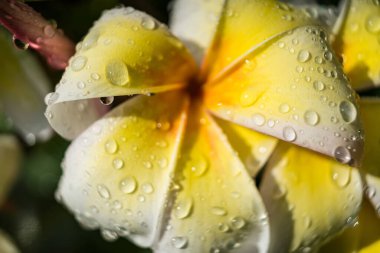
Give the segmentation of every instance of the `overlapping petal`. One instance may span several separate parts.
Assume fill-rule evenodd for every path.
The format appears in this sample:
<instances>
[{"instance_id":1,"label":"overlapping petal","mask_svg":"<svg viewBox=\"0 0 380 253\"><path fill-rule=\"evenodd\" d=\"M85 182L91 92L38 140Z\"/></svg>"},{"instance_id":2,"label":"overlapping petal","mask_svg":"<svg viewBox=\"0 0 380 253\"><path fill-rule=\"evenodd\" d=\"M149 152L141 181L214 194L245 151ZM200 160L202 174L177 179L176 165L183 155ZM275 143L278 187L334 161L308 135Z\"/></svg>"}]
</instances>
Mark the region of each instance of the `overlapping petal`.
<instances>
[{"instance_id":1,"label":"overlapping petal","mask_svg":"<svg viewBox=\"0 0 380 253\"><path fill-rule=\"evenodd\" d=\"M129 238L139 245L146 247L150 246L160 232L162 220L173 175L178 153L179 144L183 134L188 102L186 97L180 92L167 92L152 97L142 96L136 97L124 103L96 122L76 139L68 149L63 165L64 173L59 186L59 194L66 205L75 213L76 217L85 227L94 228L100 227L104 236L108 239L114 239L120 236Z\"/></svg>"},{"instance_id":2,"label":"overlapping petal","mask_svg":"<svg viewBox=\"0 0 380 253\"><path fill-rule=\"evenodd\" d=\"M245 54L253 48L267 40L268 40L294 28L311 23L312 21L306 17L302 11L293 8L285 3L279 2L274 0L258 1L243 0L239 1L227 0L224 7L222 16L212 45L209 49L205 63L204 69L209 72L208 80L211 80L221 72L225 68L238 58Z\"/></svg>"},{"instance_id":3,"label":"overlapping petal","mask_svg":"<svg viewBox=\"0 0 380 253\"><path fill-rule=\"evenodd\" d=\"M3 253L18 253L20 252L16 247L7 234L0 230L0 251Z\"/></svg>"},{"instance_id":4,"label":"overlapping petal","mask_svg":"<svg viewBox=\"0 0 380 253\"><path fill-rule=\"evenodd\" d=\"M261 132L317 151L333 157L344 163L358 164L361 156L363 142L361 124L359 119L355 93L350 87L337 59L329 47L323 30L313 27L303 27L294 30L257 50L240 62L219 79L205 87L205 102L207 106L215 115Z\"/></svg>"},{"instance_id":5,"label":"overlapping petal","mask_svg":"<svg viewBox=\"0 0 380 253\"><path fill-rule=\"evenodd\" d=\"M249 174L253 177L256 175L265 164L271 155L276 146L278 142L278 139L267 135L262 134L253 130L236 124L231 122L216 118L214 119L223 131L232 147L236 152L240 159L248 170Z\"/></svg>"},{"instance_id":6,"label":"overlapping petal","mask_svg":"<svg viewBox=\"0 0 380 253\"><path fill-rule=\"evenodd\" d=\"M203 58L205 51L211 43L214 37L216 30L223 8L225 0L216 0L212 1L204 0L178 0L173 3L173 10L172 8L170 27L171 31L182 40L189 49L196 60L200 64Z\"/></svg>"},{"instance_id":7,"label":"overlapping petal","mask_svg":"<svg viewBox=\"0 0 380 253\"><path fill-rule=\"evenodd\" d=\"M43 101L43 97L49 92L49 83L45 74L42 68L35 58L28 52L24 52L16 49L12 44L11 37L5 34L3 30L0 30L0 48L1 52L0 63L1 67L0 72L0 103L5 113L11 120L15 126L21 133L26 141L31 144L34 144L36 140L45 140L50 137L52 132L46 119L43 114L45 107Z\"/></svg>"},{"instance_id":8,"label":"overlapping petal","mask_svg":"<svg viewBox=\"0 0 380 253\"><path fill-rule=\"evenodd\" d=\"M323 246L318 252L323 253L350 253L354 252L363 253L376 253L380 251L380 222L379 217L371 206L367 201L364 201L357 221L353 227L348 229L343 233L335 238L330 242Z\"/></svg>"},{"instance_id":9,"label":"overlapping petal","mask_svg":"<svg viewBox=\"0 0 380 253\"><path fill-rule=\"evenodd\" d=\"M357 89L367 88L380 85L380 78L379 74L380 70L380 58L377 56L380 49L380 5L379 1L361 0L350 0L349 3L349 7L339 32L336 36L335 47L339 54L343 55L344 69L350 78L353 87Z\"/></svg>"},{"instance_id":10,"label":"overlapping petal","mask_svg":"<svg viewBox=\"0 0 380 253\"><path fill-rule=\"evenodd\" d=\"M87 36L77 46L77 53L72 57L60 83L56 88L55 92L48 97L48 111L52 116L49 121L56 130L65 137L72 138L76 136L71 134L56 121L54 115L69 110L65 108L69 103L63 104L63 102L93 98L139 94L149 94L178 88L182 86L195 71L195 64L190 54L182 43L169 32L167 27L146 14L129 8L119 8L105 12L102 16L94 25ZM91 122L96 118L87 120ZM84 123L82 128L87 127ZM68 113L66 119L70 118Z\"/></svg>"},{"instance_id":11,"label":"overlapping petal","mask_svg":"<svg viewBox=\"0 0 380 253\"><path fill-rule=\"evenodd\" d=\"M364 148L364 153L362 167L365 174L366 181L367 187L366 193L369 198L375 209L380 209L380 159L379 155L380 145L380 132L377 126L379 122L380 108L380 98L362 98L360 102L360 110L366 136L366 140Z\"/></svg>"},{"instance_id":12,"label":"overlapping petal","mask_svg":"<svg viewBox=\"0 0 380 253\"><path fill-rule=\"evenodd\" d=\"M229 143L222 131L208 114L201 108L197 108L193 105L191 112L176 171L176 181L178 189L174 196L175 200L170 215L168 224L156 248L157 252L167 253L182 252L267 252L269 241L269 227L266 212L254 182L250 177Z\"/></svg>"},{"instance_id":13,"label":"overlapping petal","mask_svg":"<svg viewBox=\"0 0 380 253\"><path fill-rule=\"evenodd\" d=\"M270 160L260 190L269 213L271 228L271 252L309 252L316 246L349 225L353 225L362 199L362 186L359 174L357 170L337 162L332 159L287 143L282 143Z\"/></svg>"},{"instance_id":14,"label":"overlapping petal","mask_svg":"<svg viewBox=\"0 0 380 253\"><path fill-rule=\"evenodd\" d=\"M19 166L21 165L21 148L16 138L10 135L0 135L0 161L1 165L0 174L0 205L4 201L11 186L15 180L19 170Z\"/></svg>"}]
</instances>

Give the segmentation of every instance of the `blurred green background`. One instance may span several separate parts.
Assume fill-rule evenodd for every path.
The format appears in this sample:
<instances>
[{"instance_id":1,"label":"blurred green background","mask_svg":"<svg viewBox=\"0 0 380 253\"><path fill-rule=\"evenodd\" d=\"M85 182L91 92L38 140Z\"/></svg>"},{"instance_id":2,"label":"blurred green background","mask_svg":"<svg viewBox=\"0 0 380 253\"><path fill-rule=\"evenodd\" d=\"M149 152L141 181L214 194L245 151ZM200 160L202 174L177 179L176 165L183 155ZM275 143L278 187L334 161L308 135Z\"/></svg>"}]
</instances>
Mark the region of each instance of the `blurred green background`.
<instances>
[{"instance_id":1,"label":"blurred green background","mask_svg":"<svg viewBox=\"0 0 380 253\"><path fill-rule=\"evenodd\" d=\"M72 215L60 204L55 201L54 195L61 172L60 163L68 144L70 143L55 135L50 141L34 145L30 147L24 143L24 158L20 174L17 181L9 195L7 200L0 209L0 227L8 233L22 252L29 253L69 253L90 252L94 253L101 252L126 252L135 253L152 251L145 249L140 249L125 239L119 239L115 242L106 242L100 235L99 231L87 231L81 228ZM55 20L60 28L64 30L65 34L75 42L79 41L86 33L104 9L108 9L123 4L147 12L161 21L167 23L169 0L126 0L122 1L112 0L77 0L65 1L52 0L48 1L26 1L29 5L42 14L45 18ZM53 70L41 59L53 84L58 83L62 72ZM12 127L4 116L0 114L0 133L14 133ZM320 1L320 3L329 4L337 3L335 1Z\"/></svg>"}]
</instances>

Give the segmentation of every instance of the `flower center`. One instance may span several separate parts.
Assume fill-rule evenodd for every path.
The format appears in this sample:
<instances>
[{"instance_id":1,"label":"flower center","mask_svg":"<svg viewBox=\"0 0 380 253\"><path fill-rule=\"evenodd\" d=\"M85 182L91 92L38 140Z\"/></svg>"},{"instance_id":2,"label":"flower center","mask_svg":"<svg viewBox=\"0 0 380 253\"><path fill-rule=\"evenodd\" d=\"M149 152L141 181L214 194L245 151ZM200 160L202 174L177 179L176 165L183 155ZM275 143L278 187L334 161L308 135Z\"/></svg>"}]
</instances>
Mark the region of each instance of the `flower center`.
<instances>
[{"instance_id":1,"label":"flower center","mask_svg":"<svg viewBox=\"0 0 380 253\"><path fill-rule=\"evenodd\" d=\"M199 79L195 77L191 79L190 80L185 90L190 96L193 99L197 98L198 99L203 97L203 90L202 88L204 84L204 82L199 80Z\"/></svg>"}]
</instances>

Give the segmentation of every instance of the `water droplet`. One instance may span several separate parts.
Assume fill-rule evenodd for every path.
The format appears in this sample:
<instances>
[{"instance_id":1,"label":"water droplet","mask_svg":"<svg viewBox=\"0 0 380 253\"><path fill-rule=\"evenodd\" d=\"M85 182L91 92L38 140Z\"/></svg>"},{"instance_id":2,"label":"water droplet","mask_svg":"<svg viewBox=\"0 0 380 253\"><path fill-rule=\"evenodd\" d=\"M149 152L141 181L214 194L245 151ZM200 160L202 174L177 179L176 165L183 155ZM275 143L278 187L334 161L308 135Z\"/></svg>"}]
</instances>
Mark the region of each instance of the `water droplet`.
<instances>
[{"instance_id":1,"label":"water droplet","mask_svg":"<svg viewBox=\"0 0 380 253\"><path fill-rule=\"evenodd\" d=\"M78 56L76 57L72 60L71 65L70 64L72 70L75 71L79 71L83 69L87 62L87 57L83 56Z\"/></svg>"},{"instance_id":2,"label":"water droplet","mask_svg":"<svg viewBox=\"0 0 380 253\"><path fill-rule=\"evenodd\" d=\"M285 43L281 41L278 43L279 48L284 48L285 47Z\"/></svg>"},{"instance_id":3,"label":"water droplet","mask_svg":"<svg viewBox=\"0 0 380 253\"><path fill-rule=\"evenodd\" d=\"M59 93L55 92L50 92L52 93L48 93L45 98L45 104L47 105L51 105L57 101L59 97Z\"/></svg>"},{"instance_id":4,"label":"water droplet","mask_svg":"<svg viewBox=\"0 0 380 253\"><path fill-rule=\"evenodd\" d=\"M78 89L84 89L86 87L86 83L82 81L79 81L78 83L77 81L77 85Z\"/></svg>"},{"instance_id":5,"label":"water droplet","mask_svg":"<svg viewBox=\"0 0 380 253\"><path fill-rule=\"evenodd\" d=\"M19 39L15 36L13 36L12 39L14 45L17 49L24 50L28 49L29 45L28 43L25 43Z\"/></svg>"},{"instance_id":6,"label":"water droplet","mask_svg":"<svg viewBox=\"0 0 380 253\"><path fill-rule=\"evenodd\" d=\"M203 175L204 175L208 168L208 163L206 158L202 155L199 155L201 156L191 159L191 170L194 174L195 175L199 177Z\"/></svg>"},{"instance_id":7,"label":"water droplet","mask_svg":"<svg viewBox=\"0 0 380 253\"><path fill-rule=\"evenodd\" d=\"M141 24L144 28L148 30L152 30L156 28L156 23L152 18L148 17L144 17L142 20Z\"/></svg>"},{"instance_id":8,"label":"water droplet","mask_svg":"<svg viewBox=\"0 0 380 253\"><path fill-rule=\"evenodd\" d=\"M137 182L135 178L131 176L129 176L125 178L119 183L119 188L123 193L130 194L134 192L136 190L137 186Z\"/></svg>"},{"instance_id":9,"label":"water droplet","mask_svg":"<svg viewBox=\"0 0 380 253\"><path fill-rule=\"evenodd\" d=\"M304 117L305 122L309 125L313 126L317 125L319 121L319 117L318 113L314 111L309 110L305 112Z\"/></svg>"},{"instance_id":10,"label":"water droplet","mask_svg":"<svg viewBox=\"0 0 380 253\"><path fill-rule=\"evenodd\" d=\"M325 85L322 81L316 80L318 81L314 81L313 86L315 90L319 91L323 91L325 89Z\"/></svg>"},{"instance_id":11,"label":"water droplet","mask_svg":"<svg viewBox=\"0 0 380 253\"><path fill-rule=\"evenodd\" d=\"M97 31L92 31L86 36L83 42L82 47L83 50L87 50L96 45L99 37L99 32Z\"/></svg>"},{"instance_id":12,"label":"water droplet","mask_svg":"<svg viewBox=\"0 0 380 253\"><path fill-rule=\"evenodd\" d=\"M355 106L349 101L342 101L339 105L340 112L342 117L345 122L350 123L354 121L356 119L357 115L357 111Z\"/></svg>"},{"instance_id":13,"label":"water droplet","mask_svg":"<svg viewBox=\"0 0 380 253\"><path fill-rule=\"evenodd\" d=\"M256 99L257 96L251 91L249 90L245 90L247 91L242 92L240 98L240 103L243 107L247 107L250 106L255 103Z\"/></svg>"},{"instance_id":14,"label":"water droplet","mask_svg":"<svg viewBox=\"0 0 380 253\"><path fill-rule=\"evenodd\" d=\"M138 197L138 201L141 202L145 202L145 196L143 195L139 195Z\"/></svg>"},{"instance_id":15,"label":"water droplet","mask_svg":"<svg viewBox=\"0 0 380 253\"><path fill-rule=\"evenodd\" d=\"M110 139L106 141L105 145L105 149L107 153L112 154L116 153L117 149L118 151L118 146L117 142L113 139Z\"/></svg>"},{"instance_id":16,"label":"water droplet","mask_svg":"<svg viewBox=\"0 0 380 253\"><path fill-rule=\"evenodd\" d=\"M147 194L149 194L153 193L154 189L155 188L151 185L153 184L148 183L144 183L141 187L142 187L142 191Z\"/></svg>"},{"instance_id":17,"label":"water droplet","mask_svg":"<svg viewBox=\"0 0 380 253\"><path fill-rule=\"evenodd\" d=\"M309 61L311 59L311 55L309 51L305 50L301 50L298 55L297 58L298 61L302 63Z\"/></svg>"},{"instance_id":18,"label":"water droplet","mask_svg":"<svg viewBox=\"0 0 380 253\"><path fill-rule=\"evenodd\" d=\"M238 230L243 228L246 224L245 220L243 218L239 217L235 217L231 219L230 224L232 228Z\"/></svg>"},{"instance_id":19,"label":"water droplet","mask_svg":"<svg viewBox=\"0 0 380 253\"><path fill-rule=\"evenodd\" d=\"M262 114L258 113L256 114L254 114L252 118L253 119L253 123L257 125L258 126L263 126L265 123L265 118Z\"/></svg>"},{"instance_id":20,"label":"water droplet","mask_svg":"<svg viewBox=\"0 0 380 253\"><path fill-rule=\"evenodd\" d=\"M120 86L123 86L129 83L130 79L128 69L126 65L123 61L119 60L113 60L108 63L106 67L106 77L112 84Z\"/></svg>"},{"instance_id":21,"label":"water droplet","mask_svg":"<svg viewBox=\"0 0 380 253\"><path fill-rule=\"evenodd\" d=\"M350 151L346 148L342 146L338 146L334 151L334 156L336 159L338 161L342 163L346 164L350 162L351 162L352 157L351 156Z\"/></svg>"},{"instance_id":22,"label":"water droplet","mask_svg":"<svg viewBox=\"0 0 380 253\"><path fill-rule=\"evenodd\" d=\"M117 158L113 160L113 167L118 170L122 168L123 168L124 164L124 161L122 159L118 158Z\"/></svg>"},{"instance_id":23,"label":"water droplet","mask_svg":"<svg viewBox=\"0 0 380 253\"><path fill-rule=\"evenodd\" d=\"M230 229L228 225L224 223L219 223L218 226L218 230L225 233L229 231Z\"/></svg>"},{"instance_id":24,"label":"water droplet","mask_svg":"<svg viewBox=\"0 0 380 253\"><path fill-rule=\"evenodd\" d=\"M102 229L101 232L102 237L107 241L111 242L117 240L118 238L118 236L116 232L110 230L104 229Z\"/></svg>"},{"instance_id":25,"label":"water droplet","mask_svg":"<svg viewBox=\"0 0 380 253\"><path fill-rule=\"evenodd\" d=\"M380 32L380 16L376 15L373 15L368 17L365 22L365 27L368 32L377 34L376 33Z\"/></svg>"},{"instance_id":26,"label":"water droplet","mask_svg":"<svg viewBox=\"0 0 380 253\"><path fill-rule=\"evenodd\" d=\"M110 199L111 197L111 195L108 189L105 185L100 184L100 185L97 186L97 191L100 196L101 197L105 199Z\"/></svg>"},{"instance_id":27,"label":"water droplet","mask_svg":"<svg viewBox=\"0 0 380 253\"><path fill-rule=\"evenodd\" d=\"M323 56L324 56L324 59L328 61L331 61L333 57L332 53L330 51L326 51Z\"/></svg>"},{"instance_id":28,"label":"water droplet","mask_svg":"<svg viewBox=\"0 0 380 253\"><path fill-rule=\"evenodd\" d=\"M320 56L316 56L315 59L315 63L320 64L324 63L323 62L323 60Z\"/></svg>"},{"instance_id":29,"label":"water droplet","mask_svg":"<svg viewBox=\"0 0 380 253\"><path fill-rule=\"evenodd\" d=\"M54 27L51 25L46 25L43 30L45 35L48 37L50 37L50 38L54 36L56 31Z\"/></svg>"},{"instance_id":30,"label":"water droplet","mask_svg":"<svg viewBox=\"0 0 380 253\"><path fill-rule=\"evenodd\" d=\"M95 80L99 80L100 79L100 75L96 73L92 73L91 76L92 79Z\"/></svg>"},{"instance_id":31,"label":"water droplet","mask_svg":"<svg viewBox=\"0 0 380 253\"><path fill-rule=\"evenodd\" d=\"M292 127L288 126L283 129L283 136L286 141L291 141L291 142L296 140L297 136L295 131Z\"/></svg>"},{"instance_id":32,"label":"water droplet","mask_svg":"<svg viewBox=\"0 0 380 253\"><path fill-rule=\"evenodd\" d=\"M182 249L186 248L188 244L188 240L187 237L177 236L171 238L171 242L172 246L178 249Z\"/></svg>"},{"instance_id":33,"label":"water droplet","mask_svg":"<svg viewBox=\"0 0 380 253\"><path fill-rule=\"evenodd\" d=\"M153 167L152 163L149 161L144 161L143 164L145 168L150 169Z\"/></svg>"},{"instance_id":34,"label":"water droplet","mask_svg":"<svg viewBox=\"0 0 380 253\"><path fill-rule=\"evenodd\" d=\"M211 209L211 213L218 216L224 216L228 213L227 212L224 208L220 207L212 207Z\"/></svg>"},{"instance_id":35,"label":"water droplet","mask_svg":"<svg viewBox=\"0 0 380 253\"><path fill-rule=\"evenodd\" d=\"M114 97L112 96L108 96L110 97L102 97L100 98L100 102L104 105L109 105L113 103L114 99Z\"/></svg>"},{"instance_id":36,"label":"water droplet","mask_svg":"<svg viewBox=\"0 0 380 253\"><path fill-rule=\"evenodd\" d=\"M290 110L290 106L288 104L284 103L285 104L281 104L279 108L279 111L282 113L288 113Z\"/></svg>"},{"instance_id":37,"label":"water droplet","mask_svg":"<svg viewBox=\"0 0 380 253\"><path fill-rule=\"evenodd\" d=\"M186 199L181 200L175 205L174 210L174 214L176 218L180 219L184 219L186 218L190 215L193 203L191 199L187 198L188 199L184 198Z\"/></svg>"}]
</instances>

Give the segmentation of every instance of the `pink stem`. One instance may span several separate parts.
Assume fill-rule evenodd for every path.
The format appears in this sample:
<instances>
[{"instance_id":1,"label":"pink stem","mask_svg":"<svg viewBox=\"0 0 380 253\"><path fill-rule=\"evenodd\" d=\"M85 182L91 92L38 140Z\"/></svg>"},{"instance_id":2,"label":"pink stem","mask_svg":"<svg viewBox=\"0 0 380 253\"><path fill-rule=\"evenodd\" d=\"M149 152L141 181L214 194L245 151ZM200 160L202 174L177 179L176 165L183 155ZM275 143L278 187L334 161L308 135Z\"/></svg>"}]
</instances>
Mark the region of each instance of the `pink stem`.
<instances>
[{"instance_id":1,"label":"pink stem","mask_svg":"<svg viewBox=\"0 0 380 253\"><path fill-rule=\"evenodd\" d=\"M1 24L14 34L14 38L26 43L41 54L53 68L59 69L63 69L68 65L68 61L75 51L75 46L73 42L65 36L62 30L58 29L29 6L17 0L0 0L0 24Z\"/></svg>"}]
</instances>

